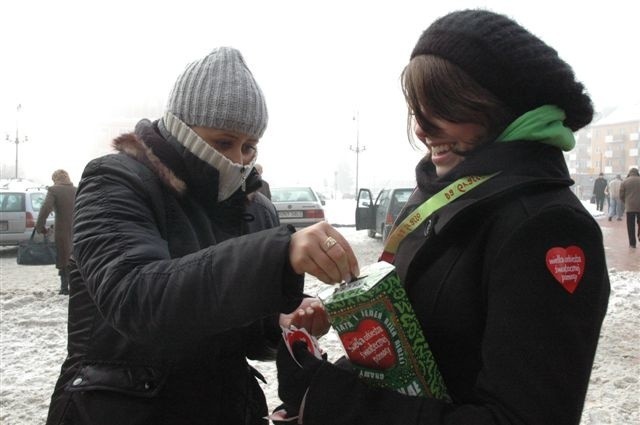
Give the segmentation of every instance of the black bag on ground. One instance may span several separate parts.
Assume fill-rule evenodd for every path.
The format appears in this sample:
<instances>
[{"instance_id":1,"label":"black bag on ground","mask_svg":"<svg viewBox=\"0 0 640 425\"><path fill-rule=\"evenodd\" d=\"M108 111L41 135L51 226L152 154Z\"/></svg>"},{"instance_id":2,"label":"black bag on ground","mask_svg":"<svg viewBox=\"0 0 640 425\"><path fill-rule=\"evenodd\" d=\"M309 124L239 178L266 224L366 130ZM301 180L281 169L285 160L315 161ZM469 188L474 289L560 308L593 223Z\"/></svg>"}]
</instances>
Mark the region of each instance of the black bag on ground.
<instances>
[{"instance_id":1,"label":"black bag on ground","mask_svg":"<svg viewBox=\"0 0 640 425\"><path fill-rule=\"evenodd\" d=\"M19 243L16 260L19 265L47 265L56 264L56 247L54 242L49 241L48 237L45 233L43 241L41 241L34 239L36 230L34 229L30 238L31 239Z\"/></svg>"}]
</instances>

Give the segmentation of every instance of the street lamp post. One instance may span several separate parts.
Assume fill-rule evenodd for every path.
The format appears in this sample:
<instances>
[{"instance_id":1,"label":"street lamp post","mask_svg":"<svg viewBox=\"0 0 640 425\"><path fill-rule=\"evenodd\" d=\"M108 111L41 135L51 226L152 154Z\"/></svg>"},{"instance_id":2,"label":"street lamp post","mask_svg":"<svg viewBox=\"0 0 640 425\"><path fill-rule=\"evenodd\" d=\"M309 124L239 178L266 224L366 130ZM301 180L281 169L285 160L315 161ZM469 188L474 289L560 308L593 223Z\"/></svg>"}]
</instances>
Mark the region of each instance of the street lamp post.
<instances>
[{"instance_id":1,"label":"street lamp post","mask_svg":"<svg viewBox=\"0 0 640 425\"><path fill-rule=\"evenodd\" d=\"M19 136L19 120L18 116L20 112L21 108L21 104L17 104L16 127L15 141L14 139L13 143L15 143L15 178L17 181L19 174L18 175L19 156L19 144L27 141L28 139L26 136L22 141ZM6 140L12 142L7 133Z\"/></svg>"},{"instance_id":2,"label":"street lamp post","mask_svg":"<svg viewBox=\"0 0 640 425\"><path fill-rule=\"evenodd\" d=\"M355 149L351 144L349 149L356 153L356 181L355 194L356 200L358 196L359 186L358 178L359 180L359 156L360 152L366 150L366 146L360 146L359 139L359 112L356 112L353 119L356 123L356 144Z\"/></svg>"}]
</instances>

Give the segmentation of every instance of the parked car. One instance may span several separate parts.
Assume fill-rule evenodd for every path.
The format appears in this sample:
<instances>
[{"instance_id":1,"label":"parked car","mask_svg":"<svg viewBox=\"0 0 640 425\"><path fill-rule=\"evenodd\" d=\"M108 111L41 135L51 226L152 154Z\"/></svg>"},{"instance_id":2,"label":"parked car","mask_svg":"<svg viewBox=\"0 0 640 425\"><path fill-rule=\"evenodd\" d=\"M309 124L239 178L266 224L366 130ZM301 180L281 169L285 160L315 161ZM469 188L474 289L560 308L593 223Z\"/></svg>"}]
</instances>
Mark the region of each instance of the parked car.
<instances>
[{"instance_id":1,"label":"parked car","mask_svg":"<svg viewBox=\"0 0 640 425\"><path fill-rule=\"evenodd\" d=\"M271 200L275 206L281 223L284 224L290 224L297 228L305 227L325 220L325 216L323 207L325 203L311 187L271 187L271 193L272 197Z\"/></svg>"},{"instance_id":2,"label":"parked car","mask_svg":"<svg viewBox=\"0 0 640 425\"><path fill-rule=\"evenodd\" d=\"M367 229L369 237L375 237L380 234L383 242L385 242L397 217L413 192L413 188L389 188L380 190L374 204L370 189L360 189L358 193L356 212L356 230Z\"/></svg>"},{"instance_id":3,"label":"parked car","mask_svg":"<svg viewBox=\"0 0 640 425\"><path fill-rule=\"evenodd\" d=\"M18 245L21 241L28 240L31 236L37 220L39 212L46 196L46 189L41 187L31 189L17 190L0 189L0 246L7 246ZM54 222L54 214L52 213L47 219L46 223L47 227L52 227Z\"/></svg>"}]
</instances>

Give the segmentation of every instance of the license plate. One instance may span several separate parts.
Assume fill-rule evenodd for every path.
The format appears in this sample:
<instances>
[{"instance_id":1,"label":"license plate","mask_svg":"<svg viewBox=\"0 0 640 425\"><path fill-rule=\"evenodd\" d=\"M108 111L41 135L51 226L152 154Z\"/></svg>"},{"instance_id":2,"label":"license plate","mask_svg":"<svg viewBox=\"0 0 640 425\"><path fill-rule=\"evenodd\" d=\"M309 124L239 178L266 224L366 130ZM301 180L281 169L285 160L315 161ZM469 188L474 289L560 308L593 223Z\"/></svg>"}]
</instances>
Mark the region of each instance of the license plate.
<instances>
[{"instance_id":1,"label":"license plate","mask_svg":"<svg viewBox=\"0 0 640 425\"><path fill-rule=\"evenodd\" d=\"M0 221L0 231L8 231L8 222L6 221Z\"/></svg>"},{"instance_id":2,"label":"license plate","mask_svg":"<svg viewBox=\"0 0 640 425\"><path fill-rule=\"evenodd\" d=\"M303 212L301 211L279 211L278 214L280 218L299 218L303 217Z\"/></svg>"}]
</instances>

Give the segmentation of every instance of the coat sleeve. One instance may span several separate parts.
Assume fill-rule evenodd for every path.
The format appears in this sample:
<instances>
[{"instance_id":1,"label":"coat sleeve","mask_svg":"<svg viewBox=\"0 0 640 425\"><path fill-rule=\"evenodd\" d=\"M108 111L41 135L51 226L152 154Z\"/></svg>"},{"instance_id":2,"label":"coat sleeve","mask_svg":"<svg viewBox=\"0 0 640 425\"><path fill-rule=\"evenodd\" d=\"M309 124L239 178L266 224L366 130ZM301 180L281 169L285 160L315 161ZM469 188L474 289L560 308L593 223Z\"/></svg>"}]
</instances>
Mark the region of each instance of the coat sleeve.
<instances>
[{"instance_id":1,"label":"coat sleeve","mask_svg":"<svg viewBox=\"0 0 640 425\"><path fill-rule=\"evenodd\" d=\"M51 189L49 189L46 194L44 202L39 211L37 220L36 224L36 228L38 232L43 233L45 229L46 220L51 213L54 209L55 203L55 196Z\"/></svg>"},{"instance_id":2,"label":"coat sleeve","mask_svg":"<svg viewBox=\"0 0 640 425\"><path fill-rule=\"evenodd\" d=\"M267 316L278 313L284 292L295 286L302 286L303 277L292 272L288 266L288 252L291 230L283 226L232 239L179 258L171 258L167 243L161 236L158 223L165 214L160 196L154 193L153 186L136 166L128 165L124 155L114 155L87 165L77 194L74 221L74 255L88 290L102 316L119 332L132 339L157 340L170 337L173 342L199 336L217 334L227 330L248 325Z\"/></svg>"},{"instance_id":3,"label":"coat sleeve","mask_svg":"<svg viewBox=\"0 0 640 425\"><path fill-rule=\"evenodd\" d=\"M277 350L278 343L281 339L282 331L279 324L279 314L267 317L251 325L247 330L251 343L247 350L247 357L253 360L274 360ZM254 192L250 197L250 201L246 211L252 218L247 224L250 233L276 227L280 225L277 211L271 201L260 192ZM300 304L304 295L302 291L302 286L290 287L284 291L283 301L281 305L281 311L284 313L289 313L296 309Z\"/></svg>"},{"instance_id":4,"label":"coat sleeve","mask_svg":"<svg viewBox=\"0 0 640 425\"><path fill-rule=\"evenodd\" d=\"M368 388L352 374L326 364L316 374L307 395L304 411L305 425L361 423L396 425L476 424L481 425L528 424L575 425L579 423L602 322L606 311L609 292L609 282L600 230L591 217L566 207L555 207L524 221L505 238L487 260L486 299L487 318L481 346L482 365L470 400L457 400L452 403L401 395L388 390Z\"/></svg>"}]
</instances>

